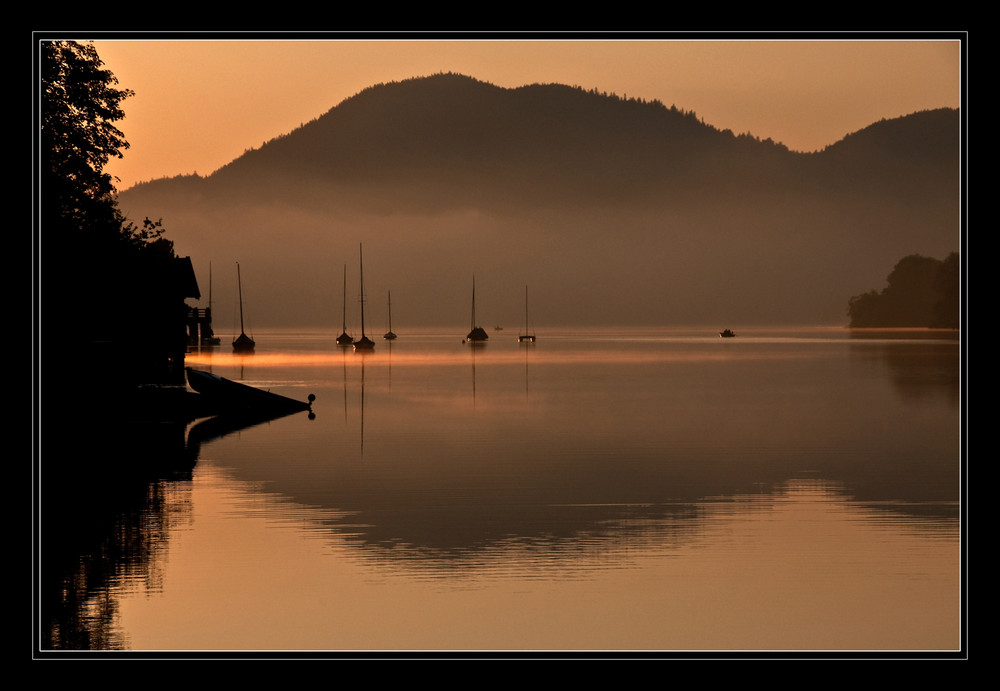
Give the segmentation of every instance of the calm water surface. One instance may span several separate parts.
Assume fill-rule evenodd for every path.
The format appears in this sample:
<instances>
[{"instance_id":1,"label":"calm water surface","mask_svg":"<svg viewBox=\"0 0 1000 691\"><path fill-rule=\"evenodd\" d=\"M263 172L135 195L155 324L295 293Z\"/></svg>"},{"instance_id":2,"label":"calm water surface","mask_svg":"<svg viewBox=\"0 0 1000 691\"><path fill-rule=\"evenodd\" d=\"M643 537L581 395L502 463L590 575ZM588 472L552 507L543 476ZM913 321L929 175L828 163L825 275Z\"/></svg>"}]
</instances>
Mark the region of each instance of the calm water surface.
<instances>
[{"instance_id":1,"label":"calm water surface","mask_svg":"<svg viewBox=\"0 0 1000 691\"><path fill-rule=\"evenodd\" d=\"M44 582L43 646L61 650L202 651L956 651L962 646L960 536L960 347L953 335L937 332L849 332L843 328L741 329L733 340L706 329L542 331L534 345L519 345L512 331L494 331L485 347L462 344L462 331L395 329L401 337L364 355L335 347L333 330L258 332L255 354L235 357L226 347L190 352L187 365L301 399L316 394L312 415L300 413L241 429L224 429L217 420L199 420L178 432L176 460L104 507L86 537L60 546L59 567ZM156 440L157 453L137 446L135 464L162 457L165 444ZM76 522L81 508L59 519Z\"/></svg>"}]
</instances>

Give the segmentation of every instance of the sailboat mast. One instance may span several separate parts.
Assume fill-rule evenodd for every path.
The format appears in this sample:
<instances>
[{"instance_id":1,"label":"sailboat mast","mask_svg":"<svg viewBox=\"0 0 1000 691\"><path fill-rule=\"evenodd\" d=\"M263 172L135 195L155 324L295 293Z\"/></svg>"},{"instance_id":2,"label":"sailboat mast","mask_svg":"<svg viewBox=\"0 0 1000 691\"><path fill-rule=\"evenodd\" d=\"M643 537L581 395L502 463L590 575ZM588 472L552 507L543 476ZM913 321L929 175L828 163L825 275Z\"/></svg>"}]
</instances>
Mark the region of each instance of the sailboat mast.
<instances>
[{"instance_id":1,"label":"sailboat mast","mask_svg":"<svg viewBox=\"0 0 1000 691\"><path fill-rule=\"evenodd\" d=\"M361 309L361 323L362 339L365 335L364 314L364 304L365 300L363 276L363 249L359 244L360 273Z\"/></svg>"},{"instance_id":2,"label":"sailboat mast","mask_svg":"<svg viewBox=\"0 0 1000 691\"><path fill-rule=\"evenodd\" d=\"M530 329L530 323L528 313L528 287L526 284L525 289L525 324L524 333L519 335L517 340L520 343L524 342L535 343L536 337Z\"/></svg>"},{"instance_id":3,"label":"sailboat mast","mask_svg":"<svg viewBox=\"0 0 1000 691\"><path fill-rule=\"evenodd\" d=\"M346 264L344 265L343 292L343 326L342 331L346 334Z\"/></svg>"},{"instance_id":4,"label":"sailboat mast","mask_svg":"<svg viewBox=\"0 0 1000 691\"><path fill-rule=\"evenodd\" d=\"M384 335L384 339L389 340L389 341L393 340L398 336L392 331L391 314L391 289L387 293L387 306L388 304L387 317L388 329Z\"/></svg>"},{"instance_id":5,"label":"sailboat mast","mask_svg":"<svg viewBox=\"0 0 1000 691\"><path fill-rule=\"evenodd\" d=\"M472 318L471 329L465 340L477 343L485 342L488 338L488 336L483 328L479 326L478 327L476 317L475 292L475 275L473 275L472 306Z\"/></svg>"},{"instance_id":6,"label":"sailboat mast","mask_svg":"<svg viewBox=\"0 0 1000 691\"><path fill-rule=\"evenodd\" d=\"M242 292L241 283L240 266L237 262L238 278L238 292L240 309L240 313L241 333L245 331L244 329L243 308Z\"/></svg>"},{"instance_id":7,"label":"sailboat mast","mask_svg":"<svg viewBox=\"0 0 1000 691\"><path fill-rule=\"evenodd\" d=\"M371 351L374 347L374 343L366 336L365 332L364 305L366 301L363 274L363 252L359 246L360 267L361 311L361 328L362 334L360 339L354 342L354 347L355 351Z\"/></svg>"},{"instance_id":8,"label":"sailboat mast","mask_svg":"<svg viewBox=\"0 0 1000 691\"><path fill-rule=\"evenodd\" d=\"M240 336L233 340L233 346L235 352L248 352L253 350L255 346L253 339L247 336L245 332L244 321L244 314L242 294L242 283L239 263L237 261L238 289L240 320Z\"/></svg>"}]
</instances>

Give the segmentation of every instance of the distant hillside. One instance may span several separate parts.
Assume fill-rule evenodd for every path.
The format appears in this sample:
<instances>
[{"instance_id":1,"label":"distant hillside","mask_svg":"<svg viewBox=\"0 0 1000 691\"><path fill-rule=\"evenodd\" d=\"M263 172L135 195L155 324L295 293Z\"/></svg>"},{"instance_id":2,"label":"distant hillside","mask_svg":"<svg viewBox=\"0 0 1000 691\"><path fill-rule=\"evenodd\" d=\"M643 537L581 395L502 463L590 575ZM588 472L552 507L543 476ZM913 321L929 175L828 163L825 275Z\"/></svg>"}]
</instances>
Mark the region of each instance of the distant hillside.
<instances>
[{"instance_id":1,"label":"distant hillside","mask_svg":"<svg viewBox=\"0 0 1000 691\"><path fill-rule=\"evenodd\" d=\"M958 249L959 113L940 109L876 123L816 153L794 153L779 143L719 130L680 108L557 85L532 85L507 90L460 75L444 74L369 87L300 128L253 149L207 177L188 176L145 183L120 193L121 208L130 216L162 218L180 254L191 254L204 283L207 264L239 261L250 275L259 264L260 318L270 325L326 323L341 266L354 267L358 242L366 242L366 282L371 271L373 290L393 289L395 323L462 323L472 271L481 285L483 320L517 322L517 285L534 284L539 318L554 323L660 323L845 322L847 298L884 277L884 267L911 252L940 257Z\"/></svg>"},{"instance_id":2,"label":"distant hillside","mask_svg":"<svg viewBox=\"0 0 1000 691\"><path fill-rule=\"evenodd\" d=\"M953 190L949 185L957 185L960 160L960 131L958 110L938 109L915 113L906 117L880 121L845 137L816 156L820 163L823 179L830 183L857 189L862 187L878 192L906 197L926 193L936 197Z\"/></svg>"},{"instance_id":3,"label":"distant hillside","mask_svg":"<svg viewBox=\"0 0 1000 691\"><path fill-rule=\"evenodd\" d=\"M372 87L347 100L314 121L248 152L203 180L199 192L210 195L240 197L249 193L310 204L316 185L323 185L325 198L331 188L349 196L362 187L413 190L404 200L422 205L430 192L442 195L441 204L504 204L512 197L541 202L634 199L713 184L760 184L761 167L784 176L795 157L780 145L720 131L699 121L695 115L655 103L620 99L561 85L533 85L507 90L456 74L437 76ZM388 200L374 201L381 208Z\"/></svg>"}]
</instances>

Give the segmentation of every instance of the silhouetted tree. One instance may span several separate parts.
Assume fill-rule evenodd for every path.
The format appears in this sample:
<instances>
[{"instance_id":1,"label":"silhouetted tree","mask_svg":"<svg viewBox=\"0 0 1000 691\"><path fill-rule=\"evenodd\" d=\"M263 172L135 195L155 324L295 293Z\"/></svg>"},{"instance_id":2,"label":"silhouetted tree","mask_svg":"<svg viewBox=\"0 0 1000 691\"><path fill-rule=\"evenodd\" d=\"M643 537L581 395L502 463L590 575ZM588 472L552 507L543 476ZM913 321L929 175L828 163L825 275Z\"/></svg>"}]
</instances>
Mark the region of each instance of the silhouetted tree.
<instances>
[{"instance_id":1,"label":"silhouetted tree","mask_svg":"<svg viewBox=\"0 0 1000 691\"><path fill-rule=\"evenodd\" d=\"M887 285L881 292L871 291L850 298L848 309L851 327L923 327L958 328L958 298L959 288L958 255L953 253L944 261L917 255L910 255L900 260L887 278Z\"/></svg>"},{"instance_id":2,"label":"silhouetted tree","mask_svg":"<svg viewBox=\"0 0 1000 691\"><path fill-rule=\"evenodd\" d=\"M42 229L45 237L55 243L75 244L84 238L91 244L104 238L115 239L122 227L122 220L115 203L112 177L102 170L112 156L119 157L128 144L114 123L125 116L120 103L133 92L116 88L117 80L103 65L93 45L66 41L48 41L41 43L40 67L41 81L41 172Z\"/></svg>"},{"instance_id":3,"label":"silhouetted tree","mask_svg":"<svg viewBox=\"0 0 1000 691\"><path fill-rule=\"evenodd\" d=\"M39 175L41 274L40 301L44 374L52 372L57 378L64 367L79 372L96 361L96 347L109 352L108 344L117 343L130 331L137 338L165 330L155 322L175 322L174 309L164 318L165 291L160 278L170 273L162 267L174 258L172 242L163 238L162 223L148 218L139 226L126 219L118 210L114 180L103 168L112 157L120 157L129 144L115 124L123 118L122 102L134 92L119 88L116 77L104 67L94 45L68 41L44 41L39 44L40 106L40 166ZM131 365L120 368L139 378L137 362L150 354L138 355L149 343L130 345ZM63 349L68 343L73 349L73 357L65 357Z\"/></svg>"},{"instance_id":4,"label":"silhouetted tree","mask_svg":"<svg viewBox=\"0 0 1000 691\"><path fill-rule=\"evenodd\" d=\"M140 229L122 217L116 203L114 181L103 169L111 158L121 158L129 145L115 123L125 117L121 103L135 92L117 88L117 79L103 64L94 46L70 41L47 41L41 43L40 60L41 89L40 130L40 187L43 237L50 248L70 248L74 254L84 249L139 251L154 243L163 249L160 224L146 224Z\"/></svg>"},{"instance_id":5,"label":"silhouetted tree","mask_svg":"<svg viewBox=\"0 0 1000 691\"><path fill-rule=\"evenodd\" d=\"M936 281L939 300L934 306L933 315L934 319L930 326L937 328L947 328L956 329L960 328L961 272L959 264L959 254L951 253L941 264L938 271Z\"/></svg>"},{"instance_id":6,"label":"silhouetted tree","mask_svg":"<svg viewBox=\"0 0 1000 691\"><path fill-rule=\"evenodd\" d=\"M929 326L932 321L932 310L938 299L936 287L936 275L940 264L939 260L918 255L910 255L900 260L886 279L888 284L881 297L887 302L887 313L892 319L892 326Z\"/></svg>"},{"instance_id":7,"label":"silhouetted tree","mask_svg":"<svg viewBox=\"0 0 1000 691\"><path fill-rule=\"evenodd\" d=\"M879 293L873 290L850 298L848 308L848 314L850 318L850 326L860 328L883 325L884 321L880 309L881 305Z\"/></svg>"}]
</instances>

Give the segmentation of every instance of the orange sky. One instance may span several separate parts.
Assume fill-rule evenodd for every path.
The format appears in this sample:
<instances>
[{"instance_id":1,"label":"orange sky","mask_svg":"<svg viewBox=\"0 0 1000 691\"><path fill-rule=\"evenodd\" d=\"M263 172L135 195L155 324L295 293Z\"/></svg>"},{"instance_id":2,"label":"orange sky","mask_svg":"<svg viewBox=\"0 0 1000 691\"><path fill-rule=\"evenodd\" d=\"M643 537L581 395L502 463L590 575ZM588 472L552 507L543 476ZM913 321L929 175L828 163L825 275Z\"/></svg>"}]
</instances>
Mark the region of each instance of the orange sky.
<instances>
[{"instance_id":1,"label":"orange sky","mask_svg":"<svg viewBox=\"0 0 1000 691\"><path fill-rule=\"evenodd\" d=\"M124 190L136 182L182 174L208 174L252 148L321 115L342 100L373 84L444 72L459 72L506 88L539 82L557 82L624 96L655 100L697 113L708 125L780 141L795 150L816 150L878 120L931 108L961 105L960 42L951 38L920 40L789 40L458 40L286 40L277 40L95 40L99 55L119 79L119 87L133 89L137 95L125 101L126 120L119 124L132 148L106 168Z\"/></svg>"}]
</instances>

